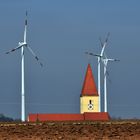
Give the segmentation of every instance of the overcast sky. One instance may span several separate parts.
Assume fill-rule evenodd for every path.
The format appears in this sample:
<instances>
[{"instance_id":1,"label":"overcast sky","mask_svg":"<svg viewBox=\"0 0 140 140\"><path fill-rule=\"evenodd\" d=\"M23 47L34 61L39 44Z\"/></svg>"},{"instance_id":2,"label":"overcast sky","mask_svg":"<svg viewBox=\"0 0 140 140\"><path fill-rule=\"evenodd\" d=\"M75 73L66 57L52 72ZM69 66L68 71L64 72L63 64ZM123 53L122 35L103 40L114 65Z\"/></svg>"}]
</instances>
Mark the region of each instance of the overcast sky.
<instances>
[{"instance_id":1,"label":"overcast sky","mask_svg":"<svg viewBox=\"0 0 140 140\"><path fill-rule=\"evenodd\" d=\"M100 36L104 42L104 39L109 31L110 35L107 48L105 49L106 53L109 58L116 58L122 60L119 62L109 63L108 67L109 75L111 82L107 81L108 89L108 111L112 117L131 118L140 118L140 59L140 15L140 0L79 0L4 0L0 0L0 70L0 112L10 117L16 118L20 118L21 104L21 62L20 51L7 55L4 52L17 46L19 41L23 41L24 22L25 16L25 11L28 10L28 25L27 38L29 46L34 50L44 65L42 69L28 51L25 52L25 73L26 115L29 113L79 113L79 99L88 62L90 62L92 67L95 79L97 84L97 58L89 58L83 53L86 51L90 51L95 53L99 53L101 49L99 39Z\"/></svg>"}]
</instances>

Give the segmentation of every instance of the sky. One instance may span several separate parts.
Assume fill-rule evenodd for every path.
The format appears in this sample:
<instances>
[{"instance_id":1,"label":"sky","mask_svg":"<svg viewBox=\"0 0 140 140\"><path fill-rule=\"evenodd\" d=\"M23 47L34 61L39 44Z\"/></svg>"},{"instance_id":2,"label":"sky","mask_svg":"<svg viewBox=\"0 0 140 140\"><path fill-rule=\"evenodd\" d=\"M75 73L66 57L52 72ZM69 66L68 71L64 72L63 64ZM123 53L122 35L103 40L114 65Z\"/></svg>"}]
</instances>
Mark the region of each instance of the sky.
<instances>
[{"instance_id":1,"label":"sky","mask_svg":"<svg viewBox=\"0 0 140 140\"><path fill-rule=\"evenodd\" d=\"M140 0L105 0L40 0L0 0L0 72L0 113L13 118L20 118L21 106L21 60L20 51L15 52L6 56L5 52L12 48L17 47L19 41L23 41L24 23L26 9L28 12L28 19L27 42L28 44L38 56L44 65L42 69L27 50L25 52L25 80L26 112L26 116L30 113L80 113L80 95L88 62L91 64L95 80L97 86L97 59L93 57L88 57L84 54L87 51L95 53L99 53L101 49L99 39L101 37L103 42L104 41L108 32L110 32L108 43L105 51L109 59L110 58L120 59L120 62L113 62L109 63L108 68L109 75L107 83L108 93L108 111L111 117L116 118L140 118L140 87L139 83L140 75L140 67L139 63L140 57L140 20L139 16L140 10ZM103 73L102 75L102 99L103 97ZM103 109L103 101L102 103L102 111Z\"/></svg>"}]
</instances>

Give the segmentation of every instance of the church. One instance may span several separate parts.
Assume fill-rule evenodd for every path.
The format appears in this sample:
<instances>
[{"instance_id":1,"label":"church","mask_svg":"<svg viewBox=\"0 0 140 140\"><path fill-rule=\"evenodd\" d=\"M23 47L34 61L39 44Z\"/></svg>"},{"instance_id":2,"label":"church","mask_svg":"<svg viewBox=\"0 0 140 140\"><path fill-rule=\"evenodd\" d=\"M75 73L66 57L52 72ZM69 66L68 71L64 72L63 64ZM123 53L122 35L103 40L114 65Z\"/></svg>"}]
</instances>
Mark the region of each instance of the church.
<instances>
[{"instance_id":1,"label":"church","mask_svg":"<svg viewBox=\"0 0 140 140\"><path fill-rule=\"evenodd\" d=\"M44 121L106 121L110 119L108 112L100 112L99 107L99 97L95 82L94 77L91 66L92 65L88 64L82 89L80 97L80 113L78 114L39 114L41 113L33 114L29 114L28 116L28 120L29 122Z\"/></svg>"}]
</instances>

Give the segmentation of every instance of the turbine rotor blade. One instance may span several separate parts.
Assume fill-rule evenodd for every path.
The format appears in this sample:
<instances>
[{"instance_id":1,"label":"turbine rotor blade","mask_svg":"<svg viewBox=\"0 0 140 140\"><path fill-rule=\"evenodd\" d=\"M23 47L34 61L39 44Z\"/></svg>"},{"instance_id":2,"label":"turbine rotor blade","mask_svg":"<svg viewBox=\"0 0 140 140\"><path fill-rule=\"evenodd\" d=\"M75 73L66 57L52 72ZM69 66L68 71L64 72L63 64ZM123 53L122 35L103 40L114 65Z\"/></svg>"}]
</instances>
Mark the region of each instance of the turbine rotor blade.
<instances>
[{"instance_id":1,"label":"turbine rotor blade","mask_svg":"<svg viewBox=\"0 0 140 140\"><path fill-rule=\"evenodd\" d=\"M108 83L112 83L111 78L110 80L110 75L108 71L106 71L108 81L110 82Z\"/></svg>"},{"instance_id":2,"label":"turbine rotor blade","mask_svg":"<svg viewBox=\"0 0 140 140\"><path fill-rule=\"evenodd\" d=\"M110 32L108 32L105 42L107 43L108 39L110 35Z\"/></svg>"},{"instance_id":3,"label":"turbine rotor blade","mask_svg":"<svg viewBox=\"0 0 140 140\"><path fill-rule=\"evenodd\" d=\"M110 75L108 71L106 71L106 74L109 76Z\"/></svg>"},{"instance_id":4,"label":"turbine rotor blade","mask_svg":"<svg viewBox=\"0 0 140 140\"><path fill-rule=\"evenodd\" d=\"M121 61L118 59L114 59L114 61Z\"/></svg>"},{"instance_id":5,"label":"turbine rotor blade","mask_svg":"<svg viewBox=\"0 0 140 140\"><path fill-rule=\"evenodd\" d=\"M104 76L105 77L106 76L108 81L110 82L108 83L112 83L112 82L110 78L110 75L107 69L106 72Z\"/></svg>"},{"instance_id":6,"label":"turbine rotor blade","mask_svg":"<svg viewBox=\"0 0 140 140\"><path fill-rule=\"evenodd\" d=\"M11 51L6 52L6 54L8 54L17 50L21 48L23 45L21 45L17 47L10 50Z\"/></svg>"},{"instance_id":7,"label":"turbine rotor blade","mask_svg":"<svg viewBox=\"0 0 140 140\"><path fill-rule=\"evenodd\" d=\"M44 65L40 62L38 57L30 47L27 47L28 49L34 57L36 60L37 62L38 60L38 62L42 68L43 66Z\"/></svg>"},{"instance_id":8,"label":"turbine rotor blade","mask_svg":"<svg viewBox=\"0 0 140 140\"><path fill-rule=\"evenodd\" d=\"M26 14L25 25L27 25L27 18L28 14L26 10Z\"/></svg>"},{"instance_id":9,"label":"turbine rotor blade","mask_svg":"<svg viewBox=\"0 0 140 140\"><path fill-rule=\"evenodd\" d=\"M85 54L94 56L101 57L99 54L94 54L90 52L85 52Z\"/></svg>"},{"instance_id":10,"label":"turbine rotor blade","mask_svg":"<svg viewBox=\"0 0 140 140\"><path fill-rule=\"evenodd\" d=\"M99 37L99 40L101 44L101 47L103 47L103 43L102 42L101 37Z\"/></svg>"}]
</instances>

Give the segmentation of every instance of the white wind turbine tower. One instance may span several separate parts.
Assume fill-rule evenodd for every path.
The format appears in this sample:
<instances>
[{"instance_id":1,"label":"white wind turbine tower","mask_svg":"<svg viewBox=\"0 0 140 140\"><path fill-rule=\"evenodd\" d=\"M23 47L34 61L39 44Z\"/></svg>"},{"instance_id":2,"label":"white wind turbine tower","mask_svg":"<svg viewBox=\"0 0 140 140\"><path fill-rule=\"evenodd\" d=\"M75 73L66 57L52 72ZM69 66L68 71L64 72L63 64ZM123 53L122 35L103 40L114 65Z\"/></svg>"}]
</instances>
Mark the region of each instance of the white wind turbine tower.
<instances>
[{"instance_id":1,"label":"white wind turbine tower","mask_svg":"<svg viewBox=\"0 0 140 140\"><path fill-rule=\"evenodd\" d=\"M25 111L25 83L24 68L24 54L25 56L24 52L25 51L23 50L27 48L34 57L39 63L42 67L43 66L41 62L40 63L39 59L32 49L28 46L27 42L26 38L27 40L27 35L26 37L27 31L27 10L26 13L25 25L24 34L24 38L23 42L19 42L17 47L12 49L13 50L11 50L5 53L8 54L15 51L19 49L21 49L21 121L24 122L25 120L25 114L26 116Z\"/></svg>"},{"instance_id":2,"label":"white wind turbine tower","mask_svg":"<svg viewBox=\"0 0 140 140\"><path fill-rule=\"evenodd\" d=\"M109 59L105 56L107 55L103 55L106 57L101 59L103 60L102 61L104 65L104 112L107 112L108 111L107 104L107 66L109 61L112 62L116 61L120 61L121 60L113 59Z\"/></svg>"},{"instance_id":3,"label":"white wind turbine tower","mask_svg":"<svg viewBox=\"0 0 140 140\"><path fill-rule=\"evenodd\" d=\"M99 112L101 112L101 60L103 56L105 48L107 44L109 35L111 34L109 33L108 32L106 39L104 43L102 45L102 41L101 44L101 48L102 46L101 53L99 54L95 54L87 52L85 53L89 55L96 56L98 59L98 87L99 101Z\"/></svg>"}]
</instances>

